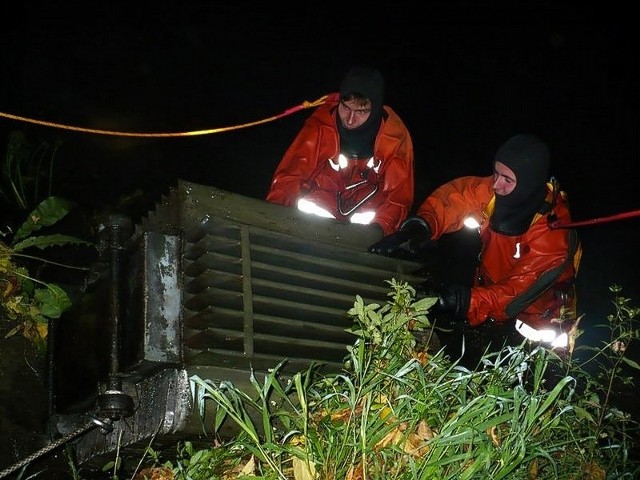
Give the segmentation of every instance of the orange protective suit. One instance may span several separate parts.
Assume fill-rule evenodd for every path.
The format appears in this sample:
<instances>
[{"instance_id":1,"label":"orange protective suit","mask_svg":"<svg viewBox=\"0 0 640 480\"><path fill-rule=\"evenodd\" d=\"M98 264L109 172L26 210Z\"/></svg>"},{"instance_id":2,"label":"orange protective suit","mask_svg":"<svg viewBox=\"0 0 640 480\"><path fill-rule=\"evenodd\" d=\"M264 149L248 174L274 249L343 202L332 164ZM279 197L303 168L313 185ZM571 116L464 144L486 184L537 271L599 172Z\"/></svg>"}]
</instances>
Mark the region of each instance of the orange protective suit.
<instances>
[{"instance_id":1,"label":"orange protective suit","mask_svg":"<svg viewBox=\"0 0 640 480\"><path fill-rule=\"evenodd\" d=\"M319 203L339 221L348 221L353 212L376 211L372 223L378 223L386 236L396 230L407 216L414 202L414 159L412 139L406 127L398 115L389 106L384 106L384 116L375 142L373 159L349 160L350 164L345 168L337 168L340 149L336 110L339 100L339 94L335 93L328 96L327 101L317 108L307 120L284 155L274 173L269 192L266 197L267 201L287 206L294 206L300 197L310 198Z\"/></svg>"},{"instance_id":2,"label":"orange protective suit","mask_svg":"<svg viewBox=\"0 0 640 480\"><path fill-rule=\"evenodd\" d=\"M489 223L494 195L492 187L493 177L476 177L468 176L456 179L437 188L419 207L417 215L425 219L430 226L433 239L462 228L465 218L472 217L480 223L480 234L482 246L479 265L470 296L470 304L467 316L470 325L477 326L489 319L501 322L516 318L536 329L549 328L566 331L575 319L575 290L574 281L581 255L581 246L575 230L560 228L552 229L549 224L549 218L556 220L561 224L571 222L570 212L564 195L549 182L545 206L550 211L537 214L526 232L516 236L503 235L492 230ZM569 317L563 316L562 326L560 310L563 306L568 309Z\"/></svg>"}]
</instances>

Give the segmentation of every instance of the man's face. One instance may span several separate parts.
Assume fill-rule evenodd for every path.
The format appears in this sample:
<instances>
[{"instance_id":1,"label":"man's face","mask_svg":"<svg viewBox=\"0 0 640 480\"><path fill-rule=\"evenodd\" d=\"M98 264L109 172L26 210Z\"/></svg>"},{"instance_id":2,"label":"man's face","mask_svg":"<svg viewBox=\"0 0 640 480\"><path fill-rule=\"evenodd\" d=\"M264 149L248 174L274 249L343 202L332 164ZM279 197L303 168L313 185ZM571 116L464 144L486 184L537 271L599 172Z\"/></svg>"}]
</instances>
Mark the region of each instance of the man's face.
<instances>
[{"instance_id":1,"label":"man's face","mask_svg":"<svg viewBox=\"0 0 640 480\"><path fill-rule=\"evenodd\" d=\"M515 189L517 182L515 174L511 169L504 164L498 161L496 161L494 165L493 182L493 188L496 194L504 196L510 194Z\"/></svg>"},{"instance_id":2,"label":"man's face","mask_svg":"<svg viewBox=\"0 0 640 480\"><path fill-rule=\"evenodd\" d=\"M338 114L343 125L347 129L354 129L359 127L367 121L371 113L371 104L368 99L364 104L361 101L355 100L341 101L338 108Z\"/></svg>"}]
</instances>

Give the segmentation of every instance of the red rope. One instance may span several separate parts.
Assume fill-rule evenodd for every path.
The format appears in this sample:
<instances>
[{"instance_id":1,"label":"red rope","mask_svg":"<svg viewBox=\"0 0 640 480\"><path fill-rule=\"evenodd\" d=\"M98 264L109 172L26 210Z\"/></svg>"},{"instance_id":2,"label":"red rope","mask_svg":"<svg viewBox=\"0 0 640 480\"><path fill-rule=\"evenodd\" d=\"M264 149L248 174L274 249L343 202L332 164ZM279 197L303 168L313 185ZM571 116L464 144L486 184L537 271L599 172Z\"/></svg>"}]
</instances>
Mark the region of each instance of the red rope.
<instances>
[{"instance_id":1,"label":"red rope","mask_svg":"<svg viewBox=\"0 0 640 480\"><path fill-rule=\"evenodd\" d=\"M312 102L305 101L301 104L285 110L283 113L259 120L239 125L203 130L179 132L157 132L153 133L143 132L129 132L97 129L68 125L47 121L20 116L3 112L0 112L0 117L28 123L61 129L87 133L128 137L181 137L213 134L250 127L276 120L304 109L318 106L324 103L328 97L328 94Z\"/></svg>"},{"instance_id":2,"label":"red rope","mask_svg":"<svg viewBox=\"0 0 640 480\"><path fill-rule=\"evenodd\" d=\"M559 221L550 222L550 227L554 229L559 228L567 228L592 225L626 219L640 216L640 210L632 211L613 215L605 217L596 218L588 220L573 222L563 223L557 222Z\"/></svg>"}]
</instances>

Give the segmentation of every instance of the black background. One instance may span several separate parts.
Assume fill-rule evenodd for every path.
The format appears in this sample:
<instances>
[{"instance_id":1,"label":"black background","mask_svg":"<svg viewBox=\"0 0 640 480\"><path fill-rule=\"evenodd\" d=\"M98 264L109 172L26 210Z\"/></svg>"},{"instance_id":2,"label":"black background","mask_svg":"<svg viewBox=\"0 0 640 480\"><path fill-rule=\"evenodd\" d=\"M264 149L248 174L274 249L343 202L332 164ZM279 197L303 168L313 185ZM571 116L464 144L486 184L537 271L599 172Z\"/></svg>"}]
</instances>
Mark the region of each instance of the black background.
<instances>
[{"instance_id":1,"label":"black background","mask_svg":"<svg viewBox=\"0 0 640 480\"><path fill-rule=\"evenodd\" d=\"M100 5L82 8L74 4L25 5L3 14L0 112L80 127L128 132L183 132L235 127L274 116L306 100L312 101L336 89L343 74L353 63L370 63L381 69L387 81L386 102L400 114L414 136L418 202L437 185L460 174L488 174L493 153L512 134L529 130L549 141L554 155L553 173L571 196L575 219L607 215L637 207L633 185L638 169L638 98L635 79L638 39L632 27L625 27L625 10L609 10L572 2L453 2L428 2L420 6L389 5L382 10L370 8L315 6L250 6L249 2L189 3L179 6L155 6L146 10ZM141 188L162 190L179 177L262 198L282 153L309 113L303 111L277 121L223 133L171 139L126 138L79 133L44 127L41 134L62 138L56 166L61 192L95 204ZM0 123L3 131L31 126L4 118Z\"/></svg>"}]
</instances>

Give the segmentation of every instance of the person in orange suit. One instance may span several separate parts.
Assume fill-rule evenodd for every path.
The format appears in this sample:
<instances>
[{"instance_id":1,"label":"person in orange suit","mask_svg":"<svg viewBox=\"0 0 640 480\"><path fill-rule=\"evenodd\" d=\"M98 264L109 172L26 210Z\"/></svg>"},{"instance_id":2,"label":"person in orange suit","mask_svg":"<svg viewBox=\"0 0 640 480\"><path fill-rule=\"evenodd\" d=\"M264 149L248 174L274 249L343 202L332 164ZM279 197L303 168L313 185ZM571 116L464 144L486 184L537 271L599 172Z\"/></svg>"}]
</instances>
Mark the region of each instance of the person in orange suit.
<instances>
[{"instance_id":1,"label":"person in orange suit","mask_svg":"<svg viewBox=\"0 0 640 480\"><path fill-rule=\"evenodd\" d=\"M444 317L447 322L467 330L477 329L485 335L484 343L497 342L500 348L505 340L510 343L527 340L564 352L569 346L569 333L576 321L575 281L582 251L576 230L568 228L553 228L552 223L571 223L571 217L566 195L552 177L549 181L550 152L547 144L535 135L521 134L512 137L498 149L493 162L493 175L484 177L468 176L455 179L434 190L417 209L417 215L406 220L399 230L370 246L371 253L395 256L418 253L421 248L434 247L432 243L444 234L460 230L465 225L478 229L481 243L480 255L473 281L468 285L457 284L416 287L417 292L439 298L432 311L436 319Z\"/></svg>"},{"instance_id":2,"label":"person in orange suit","mask_svg":"<svg viewBox=\"0 0 640 480\"><path fill-rule=\"evenodd\" d=\"M359 65L351 68L342 79L339 93L331 93L307 120L285 153L274 173L266 199L273 203L296 207L302 211L344 222L379 225L384 235L394 232L408 215L414 201L414 155L412 139L406 126L391 107L384 105L384 78L377 69Z\"/></svg>"}]
</instances>

